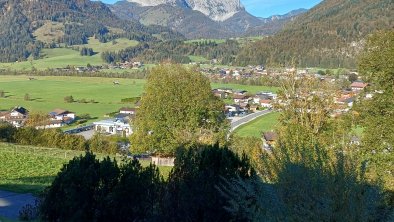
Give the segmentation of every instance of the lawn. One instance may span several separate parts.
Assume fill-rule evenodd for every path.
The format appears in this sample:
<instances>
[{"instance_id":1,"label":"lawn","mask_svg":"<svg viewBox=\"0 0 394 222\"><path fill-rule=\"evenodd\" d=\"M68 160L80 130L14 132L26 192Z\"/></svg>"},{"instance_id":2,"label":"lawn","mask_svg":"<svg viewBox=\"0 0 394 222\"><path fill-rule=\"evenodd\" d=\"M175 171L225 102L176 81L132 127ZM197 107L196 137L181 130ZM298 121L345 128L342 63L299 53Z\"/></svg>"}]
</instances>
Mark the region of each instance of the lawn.
<instances>
[{"instance_id":1,"label":"lawn","mask_svg":"<svg viewBox=\"0 0 394 222\"><path fill-rule=\"evenodd\" d=\"M113 112L124 106L134 106L134 104L127 104L121 103L121 99L126 98L141 96L146 80L123 79L84 77L36 77L36 80L28 80L28 76L0 76L0 90L4 90L6 98L0 98L0 110L6 110L16 106L22 106L31 111L41 111L47 113L56 108L66 109L80 114L89 113L92 117L101 118L107 113ZM77 100L83 99L88 100L93 100L97 103L64 103L64 97L71 95ZM23 96L27 93L30 97L31 101L25 101ZM119 81L121 85L114 85L112 81Z\"/></svg>"},{"instance_id":2,"label":"lawn","mask_svg":"<svg viewBox=\"0 0 394 222\"><path fill-rule=\"evenodd\" d=\"M37 194L41 192L46 186L50 185L54 178L60 170L62 166L74 157L85 153L81 151L70 151L51 148L47 148L28 146L22 146L4 143L0 143L0 189L21 193L30 193ZM171 169L171 167L159 167L162 174L166 179ZM147 166L149 162L141 162L142 166ZM103 158L104 155L97 154L97 158Z\"/></svg>"},{"instance_id":3,"label":"lawn","mask_svg":"<svg viewBox=\"0 0 394 222\"><path fill-rule=\"evenodd\" d=\"M90 56L81 56L79 51L68 48L63 48L43 49L41 53L42 57L41 59L25 61L21 62L5 63L0 63L0 68L6 69L17 70L31 70L33 67L37 69L42 70L50 68L61 68L69 66L67 65L78 66L87 66L88 63L92 65L100 65L104 64L101 58L101 52L108 51L118 51L128 47L135 46L139 43L134 40L130 40L122 38L115 40L115 45L113 42L101 43L96 39L90 37L88 44L77 46L78 47L83 47L92 48L97 54Z\"/></svg>"},{"instance_id":4,"label":"lawn","mask_svg":"<svg viewBox=\"0 0 394 222\"><path fill-rule=\"evenodd\" d=\"M278 122L279 113L275 112L276 113L272 113L265 115L237 128L234 133L235 135L243 137L252 137L261 138L261 133L265 131L270 131L274 129Z\"/></svg>"}]
</instances>

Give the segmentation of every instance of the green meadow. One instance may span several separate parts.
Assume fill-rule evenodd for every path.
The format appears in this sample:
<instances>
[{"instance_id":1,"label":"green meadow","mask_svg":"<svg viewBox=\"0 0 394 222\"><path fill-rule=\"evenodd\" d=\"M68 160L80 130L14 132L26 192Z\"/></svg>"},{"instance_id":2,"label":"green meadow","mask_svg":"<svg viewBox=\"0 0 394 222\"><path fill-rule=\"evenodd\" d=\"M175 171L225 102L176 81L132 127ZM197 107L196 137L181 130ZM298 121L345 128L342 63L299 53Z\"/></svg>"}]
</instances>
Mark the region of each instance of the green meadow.
<instances>
[{"instance_id":1,"label":"green meadow","mask_svg":"<svg viewBox=\"0 0 394 222\"><path fill-rule=\"evenodd\" d=\"M235 130L234 134L238 136L245 137L252 137L261 138L261 133L266 131L270 131L274 129L278 123L278 119L280 114L276 112L262 116L246 124L241 126Z\"/></svg>"},{"instance_id":2,"label":"green meadow","mask_svg":"<svg viewBox=\"0 0 394 222\"><path fill-rule=\"evenodd\" d=\"M100 65L104 64L101 58L101 53L105 51L118 51L125 48L135 46L139 43L134 40L123 39L123 38L115 40L115 42L100 43L97 39L89 38L88 44L76 46L73 47L76 48L81 47L92 48L96 54L92 56L81 56L79 51L71 48L64 48L42 49L42 58L35 60L31 60L21 62L5 63L0 63L0 69L23 70L30 70L34 68L36 69L43 70L50 68L63 68L69 66L87 66L87 64L94 65Z\"/></svg>"},{"instance_id":3,"label":"green meadow","mask_svg":"<svg viewBox=\"0 0 394 222\"><path fill-rule=\"evenodd\" d=\"M65 109L81 114L87 113L96 118L103 118L105 114L117 111L120 107L127 106L133 107L134 104L121 103L121 99L141 96L143 92L144 86L147 80L129 79L101 78L95 77L57 77L52 76L38 77L34 80L29 80L28 76L0 76L0 91L5 91L5 97L0 99L0 110L6 110L16 106L22 106L31 111L49 112L54 109L58 108ZM213 83L211 87L216 88L224 87L239 90L246 90L252 93L269 90L276 91L275 87L256 86L252 86L236 84L221 84ZM67 96L73 96L74 100L84 100L89 101L94 100L94 103L66 103L63 98ZM29 94L30 100L28 101L24 100L25 94ZM114 85L113 81L119 81L120 85Z\"/></svg>"},{"instance_id":4,"label":"green meadow","mask_svg":"<svg viewBox=\"0 0 394 222\"><path fill-rule=\"evenodd\" d=\"M145 80L122 79L87 77L36 77L36 80L29 80L27 76L0 76L0 90L5 91L5 98L0 98L0 110L7 110L15 106L22 106L31 111L39 111L47 113L56 108L66 109L80 114L88 113L93 117L102 118L105 114L113 112L124 106L134 106L134 104L129 104L121 103L121 99L140 96L143 91ZM84 99L88 101L94 100L96 103L66 103L63 98L67 96L73 96L74 100L80 100ZM30 101L24 101L24 95L29 93ZM120 85L114 85L112 81L119 81Z\"/></svg>"},{"instance_id":5,"label":"green meadow","mask_svg":"<svg viewBox=\"0 0 394 222\"><path fill-rule=\"evenodd\" d=\"M80 151L64 150L52 148L48 148L28 146L23 146L4 143L0 143L0 189L21 193L29 193L38 194L51 184L53 180L64 164L76 156L84 155L84 152ZM164 178L167 178L172 167L159 167L160 171ZM106 156L101 154L96 154L97 158L103 159ZM142 161L141 165L146 166L150 163L146 161ZM121 158L113 156L110 158L116 158L119 164L121 162Z\"/></svg>"}]
</instances>

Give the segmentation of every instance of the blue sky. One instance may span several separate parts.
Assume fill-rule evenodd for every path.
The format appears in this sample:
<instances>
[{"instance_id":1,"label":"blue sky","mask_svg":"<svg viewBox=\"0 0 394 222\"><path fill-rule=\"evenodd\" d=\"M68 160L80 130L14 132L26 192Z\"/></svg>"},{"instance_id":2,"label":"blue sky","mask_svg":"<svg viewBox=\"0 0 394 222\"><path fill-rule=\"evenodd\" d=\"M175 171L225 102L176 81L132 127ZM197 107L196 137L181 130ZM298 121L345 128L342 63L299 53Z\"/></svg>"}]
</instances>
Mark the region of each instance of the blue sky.
<instances>
[{"instance_id":1,"label":"blue sky","mask_svg":"<svg viewBox=\"0 0 394 222\"><path fill-rule=\"evenodd\" d=\"M248 12L256 16L261 17L268 17L272 15L283 14L295 9L304 8L308 9L322 1L320 0L240 0L245 7ZM113 3L118 0L102 0L103 2L108 3Z\"/></svg>"}]
</instances>

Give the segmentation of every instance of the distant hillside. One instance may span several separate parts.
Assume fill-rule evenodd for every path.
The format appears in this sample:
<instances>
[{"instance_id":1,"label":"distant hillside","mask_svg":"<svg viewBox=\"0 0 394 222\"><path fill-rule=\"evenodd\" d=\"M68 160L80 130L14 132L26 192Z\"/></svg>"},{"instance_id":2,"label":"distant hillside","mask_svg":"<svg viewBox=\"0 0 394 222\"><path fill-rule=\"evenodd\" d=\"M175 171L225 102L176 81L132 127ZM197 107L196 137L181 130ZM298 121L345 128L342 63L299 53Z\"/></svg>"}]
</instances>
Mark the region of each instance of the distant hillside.
<instances>
[{"instance_id":1,"label":"distant hillside","mask_svg":"<svg viewBox=\"0 0 394 222\"><path fill-rule=\"evenodd\" d=\"M94 36L102 42L109 41L121 37L143 41L147 41L155 39L152 34L162 34L160 38L181 38L180 35L167 29L160 27L146 27L135 21L129 22L123 21L116 17L106 5L100 2L84 0L0 0L0 62L7 62L24 60L31 56L37 59L41 48L48 48L57 47L61 45L75 45L87 43L88 37Z\"/></svg>"},{"instance_id":2,"label":"distant hillside","mask_svg":"<svg viewBox=\"0 0 394 222\"><path fill-rule=\"evenodd\" d=\"M168 0L169 3L165 4L152 3L149 5L143 5L133 2L121 1L109 6L114 14L125 20L138 21L145 25L159 25L171 28L173 30L181 33L190 39L201 38L224 38L244 36L249 35L269 35L275 33L282 28L284 24L292 19L299 14L304 12L303 9L294 13L265 19L258 18L248 13L243 7L234 9L232 13L226 15L226 19L217 20L213 19L207 14L176 2ZM210 2L208 1L200 1L203 2Z\"/></svg>"},{"instance_id":3,"label":"distant hillside","mask_svg":"<svg viewBox=\"0 0 394 222\"><path fill-rule=\"evenodd\" d=\"M355 57L363 46L363 41L367 35L377 30L391 28L394 26L394 2L391 0L353 0L349 1L337 0L325 0L310 10L293 21L287 24L283 30L274 36L265 38L246 47L237 55L237 64L255 64L278 63L285 64L289 62L293 59L301 66L338 67L356 67Z\"/></svg>"}]
</instances>

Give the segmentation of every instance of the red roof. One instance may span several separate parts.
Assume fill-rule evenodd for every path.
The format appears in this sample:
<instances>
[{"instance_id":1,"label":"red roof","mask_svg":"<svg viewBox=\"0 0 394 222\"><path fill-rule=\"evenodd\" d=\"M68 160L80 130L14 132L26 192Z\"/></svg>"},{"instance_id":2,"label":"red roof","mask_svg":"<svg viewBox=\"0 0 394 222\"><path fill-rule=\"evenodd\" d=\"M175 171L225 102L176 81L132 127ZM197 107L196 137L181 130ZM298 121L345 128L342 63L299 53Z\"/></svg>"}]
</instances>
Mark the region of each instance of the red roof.
<instances>
[{"instance_id":1,"label":"red roof","mask_svg":"<svg viewBox=\"0 0 394 222\"><path fill-rule=\"evenodd\" d=\"M269 104L271 104L271 100L260 100L260 103Z\"/></svg>"},{"instance_id":2,"label":"red roof","mask_svg":"<svg viewBox=\"0 0 394 222\"><path fill-rule=\"evenodd\" d=\"M359 82L353 82L351 85L352 88L365 88L368 84L367 83Z\"/></svg>"},{"instance_id":3,"label":"red roof","mask_svg":"<svg viewBox=\"0 0 394 222\"><path fill-rule=\"evenodd\" d=\"M233 99L245 99L249 97L245 95L233 95Z\"/></svg>"}]
</instances>

